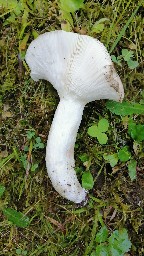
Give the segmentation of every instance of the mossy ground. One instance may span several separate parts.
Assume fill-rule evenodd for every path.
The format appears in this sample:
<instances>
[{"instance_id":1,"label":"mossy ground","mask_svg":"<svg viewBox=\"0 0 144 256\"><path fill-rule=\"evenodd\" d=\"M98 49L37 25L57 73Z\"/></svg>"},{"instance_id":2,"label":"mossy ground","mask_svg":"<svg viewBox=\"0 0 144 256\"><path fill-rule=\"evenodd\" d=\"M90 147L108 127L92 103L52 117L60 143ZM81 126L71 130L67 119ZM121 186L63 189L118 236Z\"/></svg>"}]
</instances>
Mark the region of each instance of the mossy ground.
<instances>
[{"instance_id":1,"label":"mossy ground","mask_svg":"<svg viewBox=\"0 0 144 256\"><path fill-rule=\"evenodd\" d=\"M105 107L105 101L93 102L86 106L80 129L77 138L75 153L76 167L85 168L79 158L80 154L87 153L91 158L90 170L95 180L94 188L90 191L90 195L94 197L95 201L90 197L86 206L79 208L75 205L61 198L53 189L47 175L45 164L45 148L31 151L32 161L39 164L38 169L34 172L29 171L27 174L19 159L24 150L24 145L29 143L26 136L27 130L34 130L45 145L55 110L59 100L57 93L48 82L42 81L35 83L30 77L29 71L23 59L28 46L36 34L61 28L62 21L58 1L33 0L22 1L19 10L10 10L6 8L1 8L1 36L0 45L2 49L1 61L2 109L2 145L1 158L6 160L0 172L0 184L4 185L6 189L0 203L0 207L10 207L26 214L32 220L27 228L19 228L11 224L0 211L0 255L15 256L18 248L23 251L27 250L27 255L44 256L67 255L76 256L89 255L95 248L94 237L99 228L95 225L96 213L100 211L106 224L110 231L124 227L128 230L129 237L132 243L131 251L126 255L137 256L143 254L143 236L144 231L143 214L143 192L144 182L142 178L143 164L143 158L138 158L137 179L131 183L125 164L118 164L114 171L103 159L103 154L109 151L113 152L121 145L129 144L133 153L132 143L118 116L111 115ZM85 9L79 11L73 15L74 25L73 30L90 35L99 39L110 49L126 22L137 6L139 1L133 0L114 1L110 0L96 1L85 1ZM140 7L125 33L111 54L120 55L123 48L134 50L135 58L139 63L138 68L133 70L129 69L126 63L116 67L124 85L126 100L139 102L143 84L142 41L142 7ZM100 116L108 119L111 125L108 144L104 147L95 140L88 137L87 130L90 124L99 119ZM95 22L104 17L108 18L103 31L97 34L91 32L91 27ZM142 123L142 115L137 120Z\"/></svg>"}]
</instances>

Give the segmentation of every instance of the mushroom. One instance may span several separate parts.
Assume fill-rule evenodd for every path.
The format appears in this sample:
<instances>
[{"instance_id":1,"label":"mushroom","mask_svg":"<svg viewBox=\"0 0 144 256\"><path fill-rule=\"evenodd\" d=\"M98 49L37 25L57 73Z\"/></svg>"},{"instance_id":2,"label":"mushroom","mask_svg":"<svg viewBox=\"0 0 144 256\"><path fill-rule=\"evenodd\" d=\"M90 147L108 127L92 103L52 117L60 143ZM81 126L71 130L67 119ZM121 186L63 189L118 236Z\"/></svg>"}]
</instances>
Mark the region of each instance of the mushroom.
<instances>
[{"instance_id":1,"label":"mushroom","mask_svg":"<svg viewBox=\"0 0 144 256\"><path fill-rule=\"evenodd\" d=\"M48 137L46 151L46 163L48 175L55 189L61 196L70 200L76 203L80 203L86 200L87 196L87 191L83 188L81 186L78 180L74 169L75 165L74 156L74 147L78 129L80 125L85 105L89 102L102 99L108 99L118 101L122 101L124 94L122 82L115 70L109 54L103 44L99 41L89 36L59 30L42 34L30 44L25 57L27 63L31 70L31 76L33 80L37 81L40 79L48 80L58 92L60 99L51 127Z\"/></svg>"}]
</instances>

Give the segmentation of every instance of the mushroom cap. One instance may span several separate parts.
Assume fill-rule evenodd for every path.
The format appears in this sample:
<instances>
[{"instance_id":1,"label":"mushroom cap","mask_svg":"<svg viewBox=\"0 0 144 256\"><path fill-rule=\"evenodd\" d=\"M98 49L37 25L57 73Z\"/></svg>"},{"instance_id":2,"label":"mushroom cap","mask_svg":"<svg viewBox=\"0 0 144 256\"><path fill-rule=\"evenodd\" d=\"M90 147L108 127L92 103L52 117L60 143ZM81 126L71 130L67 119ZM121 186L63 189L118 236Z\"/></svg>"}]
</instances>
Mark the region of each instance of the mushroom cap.
<instances>
[{"instance_id":1,"label":"mushroom cap","mask_svg":"<svg viewBox=\"0 0 144 256\"><path fill-rule=\"evenodd\" d=\"M85 104L91 101L102 99L109 99L117 101L122 101L124 94L123 85L118 75L115 70L109 54L104 45L99 41L89 36L76 34L76 33L59 30L57 31L48 32L41 35L30 44L25 57L27 63L31 70L31 76L36 82L40 79L48 80L54 87L57 90L60 97L72 97L84 102Z\"/></svg>"}]
</instances>

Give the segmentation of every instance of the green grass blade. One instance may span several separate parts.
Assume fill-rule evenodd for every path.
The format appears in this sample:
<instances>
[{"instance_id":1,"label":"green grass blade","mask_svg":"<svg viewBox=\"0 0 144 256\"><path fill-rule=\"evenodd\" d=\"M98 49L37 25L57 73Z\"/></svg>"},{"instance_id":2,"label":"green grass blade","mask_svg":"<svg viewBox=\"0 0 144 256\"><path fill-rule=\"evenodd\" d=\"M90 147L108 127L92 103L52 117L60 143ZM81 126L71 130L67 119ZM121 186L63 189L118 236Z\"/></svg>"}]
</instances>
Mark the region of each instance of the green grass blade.
<instances>
[{"instance_id":1,"label":"green grass blade","mask_svg":"<svg viewBox=\"0 0 144 256\"><path fill-rule=\"evenodd\" d=\"M12 153L6 157L2 160L0 164L0 168L1 168L8 162L12 159L13 159L15 155L16 154Z\"/></svg>"},{"instance_id":2,"label":"green grass blade","mask_svg":"<svg viewBox=\"0 0 144 256\"><path fill-rule=\"evenodd\" d=\"M140 2L136 9L134 11L131 16L128 20L123 28L120 33L119 33L117 38L113 44L109 52L109 53L113 53L112 52L116 46L117 45L124 34L127 28L133 19L136 14L138 10L141 5L142 2Z\"/></svg>"}]
</instances>

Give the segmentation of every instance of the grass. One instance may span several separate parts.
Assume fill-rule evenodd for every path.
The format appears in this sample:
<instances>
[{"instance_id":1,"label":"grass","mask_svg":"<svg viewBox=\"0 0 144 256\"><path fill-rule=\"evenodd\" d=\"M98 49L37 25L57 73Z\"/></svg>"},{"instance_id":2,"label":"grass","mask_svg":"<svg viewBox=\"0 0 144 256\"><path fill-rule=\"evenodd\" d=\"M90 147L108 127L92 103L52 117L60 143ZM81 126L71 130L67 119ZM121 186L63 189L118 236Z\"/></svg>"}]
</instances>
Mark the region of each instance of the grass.
<instances>
[{"instance_id":1,"label":"grass","mask_svg":"<svg viewBox=\"0 0 144 256\"><path fill-rule=\"evenodd\" d=\"M57 255L86 256L95 255L96 245L96 235L104 224L112 235L115 230L126 229L132 245L127 255L132 256L142 255L144 250L142 245L144 228L143 219L143 158L143 141L137 141L128 132L129 115L123 117L113 114L106 108L105 101L93 102L88 104L85 109L81 126L77 138L75 151L76 169L80 179L87 167L92 174L94 181L94 185L90 192L89 200L86 206L80 207L61 198L52 187L46 172L45 161L45 149L42 144L46 145L47 137L56 107L59 101L57 93L49 83L45 81L35 83L30 77L29 71L24 59L26 50L30 42L39 34L56 29L60 29L64 26L62 12L58 1L35 0L19 1L5 1L5 5L0 8L1 21L2 25L0 45L2 49L1 65L2 69L1 75L2 81L1 92L2 130L0 182L2 194L0 201L0 255L13 256L19 255L38 256L53 256ZM121 59L121 65L114 64L123 82L125 90L125 100L129 102L143 103L142 89L143 85L142 40L142 2L134 0L113 1L109 0L97 1L85 1L84 8L72 13L71 18L67 15L67 29L73 30L82 34L87 34L97 38L105 44L110 52L116 56L120 56L122 49L133 50L134 58L139 64L136 69L130 69L125 61ZM137 161L136 178L132 182L128 174L127 162L119 162L113 167L103 158L103 154L114 154L127 145L133 159ZM89 127L103 118L107 119L109 123L109 128L107 132L108 141L105 145L101 145L96 138L91 138L87 132ZM29 218L29 224L23 228L13 224L3 212L8 207L22 213ZM143 114L135 114L130 117L139 125L143 125ZM98 28L92 29L96 22L106 17ZM87 161L81 161L83 153L87 155ZM4 1L0 0L0 7Z\"/></svg>"}]
</instances>

